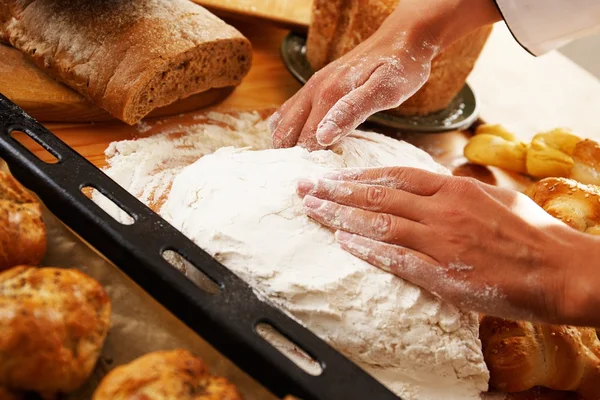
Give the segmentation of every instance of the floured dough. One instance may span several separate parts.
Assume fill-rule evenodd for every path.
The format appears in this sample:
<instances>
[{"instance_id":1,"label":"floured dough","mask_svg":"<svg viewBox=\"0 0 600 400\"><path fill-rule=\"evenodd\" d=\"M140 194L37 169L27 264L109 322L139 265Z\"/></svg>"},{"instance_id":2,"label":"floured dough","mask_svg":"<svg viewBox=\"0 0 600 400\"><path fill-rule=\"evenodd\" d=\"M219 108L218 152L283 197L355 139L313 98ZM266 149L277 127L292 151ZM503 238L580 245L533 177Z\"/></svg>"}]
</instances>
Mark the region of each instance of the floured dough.
<instances>
[{"instance_id":1,"label":"floured dough","mask_svg":"<svg viewBox=\"0 0 600 400\"><path fill-rule=\"evenodd\" d=\"M176 178L161 214L178 229L256 289L257 293L288 313L405 399L474 399L487 389L488 372L484 362L478 337L478 322L475 314L462 312L415 286L378 269L342 250L335 241L332 232L304 215L300 198L296 194L296 183L299 178L318 177L335 168L378 166L410 166L446 174L447 170L435 163L430 156L410 145L376 134L356 132L331 151L308 152L301 148L255 151L223 148L185 168Z\"/></svg>"}]
</instances>

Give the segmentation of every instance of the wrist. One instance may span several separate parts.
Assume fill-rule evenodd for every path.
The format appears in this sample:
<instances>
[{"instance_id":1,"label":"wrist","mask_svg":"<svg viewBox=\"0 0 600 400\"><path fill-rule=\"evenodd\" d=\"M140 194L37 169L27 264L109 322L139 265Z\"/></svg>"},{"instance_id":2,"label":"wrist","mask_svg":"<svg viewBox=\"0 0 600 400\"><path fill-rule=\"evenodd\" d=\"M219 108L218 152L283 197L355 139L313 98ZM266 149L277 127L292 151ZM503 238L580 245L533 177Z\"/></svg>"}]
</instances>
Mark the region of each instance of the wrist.
<instances>
[{"instance_id":1,"label":"wrist","mask_svg":"<svg viewBox=\"0 0 600 400\"><path fill-rule=\"evenodd\" d=\"M432 58L456 41L479 28L492 24L502 19L494 0L401 0L391 17L386 20L382 27L392 35L408 35L411 42L417 45L424 44L426 48L421 50L425 51L434 47Z\"/></svg>"},{"instance_id":2,"label":"wrist","mask_svg":"<svg viewBox=\"0 0 600 400\"><path fill-rule=\"evenodd\" d=\"M562 292L562 299L558 308L559 319L572 325L600 327L600 293L598 289L600 285L600 237L586 234L575 231L573 237L566 238L570 243L568 249L562 251L561 260L557 268L561 268L564 273L564 288Z\"/></svg>"}]
</instances>

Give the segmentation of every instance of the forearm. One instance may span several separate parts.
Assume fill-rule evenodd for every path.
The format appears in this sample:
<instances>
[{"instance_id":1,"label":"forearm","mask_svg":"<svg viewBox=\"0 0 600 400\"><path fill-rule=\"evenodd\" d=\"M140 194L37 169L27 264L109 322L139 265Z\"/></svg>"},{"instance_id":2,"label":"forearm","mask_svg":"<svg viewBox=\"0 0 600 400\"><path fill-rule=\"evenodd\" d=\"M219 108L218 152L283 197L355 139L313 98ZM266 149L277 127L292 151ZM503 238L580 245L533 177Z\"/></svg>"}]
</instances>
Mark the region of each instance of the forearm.
<instances>
[{"instance_id":1,"label":"forearm","mask_svg":"<svg viewBox=\"0 0 600 400\"><path fill-rule=\"evenodd\" d=\"M496 5L493 0L401 0L397 8L380 28L392 35L408 35L415 41L425 42L429 45L435 46L435 54L442 51L456 41L479 28L500 21L502 18Z\"/></svg>"},{"instance_id":2,"label":"forearm","mask_svg":"<svg viewBox=\"0 0 600 400\"><path fill-rule=\"evenodd\" d=\"M576 235L569 239L571 243L571 251L562 253L559 259L563 265L565 283L564 298L559 309L560 316L566 323L574 325L600 327L600 237L574 232Z\"/></svg>"}]
</instances>

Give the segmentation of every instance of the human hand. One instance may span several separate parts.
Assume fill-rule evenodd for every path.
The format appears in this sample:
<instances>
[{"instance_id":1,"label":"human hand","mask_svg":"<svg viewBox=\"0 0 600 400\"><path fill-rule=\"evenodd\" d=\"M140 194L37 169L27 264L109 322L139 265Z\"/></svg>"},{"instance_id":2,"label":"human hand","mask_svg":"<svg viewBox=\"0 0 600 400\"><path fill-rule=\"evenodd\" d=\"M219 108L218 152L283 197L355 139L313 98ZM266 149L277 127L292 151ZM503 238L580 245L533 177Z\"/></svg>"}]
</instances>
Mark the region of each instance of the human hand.
<instances>
[{"instance_id":1,"label":"human hand","mask_svg":"<svg viewBox=\"0 0 600 400\"><path fill-rule=\"evenodd\" d=\"M460 38L477 29L502 19L493 0L402 0L394 11L373 35L342 57L317 72L306 85L284 104L269 120L269 128L272 134L274 147L279 148L300 145L310 150L322 149L331 145L350 132L376 112L397 107L419 90L429 78L433 57Z\"/></svg>"},{"instance_id":2,"label":"human hand","mask_svg":"<svg viewBox=\"0 0 600 400\"><path fill-rule=\"evenodd\" d=\"M307 215L336 231L336 238L345 250L370 263L426 289L457 306L504 318L535 320L551 323L600 325L598 313L591 313L584 307L594 286L591 276L598 276L585 268L598 252L598 242L590 243L593 238L573 230L549 215L526 196L516 192L487 185L471 179L439 175L416 169L396 167L360 170L344 170L317 181L299 181L298 194L303 197Z\"/></svg>"},{"instance_id":3,"label":"human hand","mask_svg":"<svg viewBox=\"0 0 600 400\"><path fill-rule=\"evenodd\" d=\"M297 144L311 150L322 149L333 144L348 134L371 115L380 111L397 107L419 90L426 82L429 77L432 59L436 55L438 47L426 39L424 34L412 32L399 33L388 29L380 29L371 37L341 58L329 64L318 72L270 118L269 124L275 148L293 147Z\"/></svg>"}]
</instances>

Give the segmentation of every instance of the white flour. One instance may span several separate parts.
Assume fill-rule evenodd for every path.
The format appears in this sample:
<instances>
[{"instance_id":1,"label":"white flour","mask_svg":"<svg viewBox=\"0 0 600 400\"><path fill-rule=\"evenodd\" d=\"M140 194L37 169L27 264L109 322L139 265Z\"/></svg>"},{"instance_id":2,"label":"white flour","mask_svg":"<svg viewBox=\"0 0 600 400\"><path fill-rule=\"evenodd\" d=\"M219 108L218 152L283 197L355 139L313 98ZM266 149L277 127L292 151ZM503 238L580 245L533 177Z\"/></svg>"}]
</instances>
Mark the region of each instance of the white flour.
<instances>
[{"instance_id":1,"label":"white flour","mask_svg":"<svg viewBox=\"0 0 600 400\"><path fill-rule=\"evenodd\" d=\"M488 373L482 355L476 314L462 312L413 285L380 270L344 251L335 243L334 233L304 216L301 199L296 195L296 181L300 178L318 178L333 168L401 165L421 168L441 173L449 173L425 153L407 144L375 134L356 132L329 151L309 152L300 148L258 151L223 148L186 167L177 164L169 173L175 180L161 211L162 216L243 279L251 284L259 294L285 311L343 353L405 399L478 399L481 392L487 390ZM151 158L168 159L177 148L163 137L144 139L147 145L131 142L111 145L113 156L108 174L148 203L148 193L169 186L161 182L154 188L142 188L148 184L156 184L155 179L139 172L155 173L158 165ZM253 140L263 143L258 138L269 138L266 123L254 121L223 128L219 138L226 133L240 139L239 128L255 129ZM201 131L206 138L216 132L214 127L196 127L194 135ZM133 153L124 151L128 146L136 149ZM251 119L251 113L242 117Z\"/></svg>"}]
</instances>

